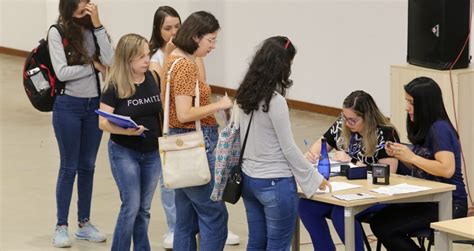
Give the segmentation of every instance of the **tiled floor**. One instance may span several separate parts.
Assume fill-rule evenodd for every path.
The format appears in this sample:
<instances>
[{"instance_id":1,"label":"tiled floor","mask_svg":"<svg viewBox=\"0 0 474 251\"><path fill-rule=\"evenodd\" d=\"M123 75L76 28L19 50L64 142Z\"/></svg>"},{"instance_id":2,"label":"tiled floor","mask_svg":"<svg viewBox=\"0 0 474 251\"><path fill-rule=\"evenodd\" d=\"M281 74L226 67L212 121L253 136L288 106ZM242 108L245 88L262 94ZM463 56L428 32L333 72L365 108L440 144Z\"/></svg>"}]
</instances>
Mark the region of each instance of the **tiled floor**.
<instances>
[{"instance_id":1,"label":"tiled floor","mask_svg":"<svg viewBox=\"0 0 474 251\"><path fill-rule=\"evenodd\" d=\"M22 58L0 55L0 95L1 100L0 121L1 125L0 142L1 165L0 228L0 250L56 250L51 244L55 221L55 185L58 171L59 155L51 123L51 113L42 113L34 110L27 99L22 87L21 70L24 59ZM109 250L114 226L120 203L118 192L110 171L107 155L106 142L108 135L104 134L96 165L92 213L92 221L108 236L108 241L100 244L74 240L71 250ZM333 117L293 110L291 116L294 136L299 147L304 150L303 139L314 140L334 121ZM245 213L242 201L229 207L229 228L241 237L241 244L236 246L227 246L225 250L245 250L247 239L247 229ZM166 225L158 191L154 199L149 233L153 250L162 250L162 237L166 229ZM77 227L73 223L76 219L76 196L74 195L70 210L70 233L71 237ZM301 250L312 250L310 239L302 226ZM455 250L470 250L469 247L456 247ZM344 250L344 246L339 244L337 250ZM335 237L336 243L341 242Z\"/></svg>"}]
</instances>

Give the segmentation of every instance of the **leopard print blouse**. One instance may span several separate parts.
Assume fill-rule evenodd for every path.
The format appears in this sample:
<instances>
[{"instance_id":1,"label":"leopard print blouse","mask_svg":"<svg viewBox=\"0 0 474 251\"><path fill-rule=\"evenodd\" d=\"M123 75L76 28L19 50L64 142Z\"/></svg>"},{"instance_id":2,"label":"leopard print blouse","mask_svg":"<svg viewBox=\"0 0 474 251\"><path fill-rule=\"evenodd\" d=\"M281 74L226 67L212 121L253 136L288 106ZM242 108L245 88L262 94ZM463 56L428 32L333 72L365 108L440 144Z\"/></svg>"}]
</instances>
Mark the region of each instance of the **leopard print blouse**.
<instances>
[{"instance_id":1,"label":"leopard print blouse","mask_svg":"<svg viewBox=\"0 0 474 251\"><path fill-rule=\"evenodd\" d=\"M169 128L195 128L195 122L180 123L177 117L175 101L175 96L189 96L193 97L193 105L194 103L196 79L199 79L198 74L198 68L196 64L188 59L183 58L174 66L170 81L170 101L169 124ZM166 74L169 70L172 64L180 56L169 55L163 68L161 86L161 99L163 100L162 104L165 105ZM200 106L204 106L210 104L211 88L206 82L199 81L200 99ZM218 124L213 114L201 119L201 126L213 126Z\"/></svg>"}]
</instances>

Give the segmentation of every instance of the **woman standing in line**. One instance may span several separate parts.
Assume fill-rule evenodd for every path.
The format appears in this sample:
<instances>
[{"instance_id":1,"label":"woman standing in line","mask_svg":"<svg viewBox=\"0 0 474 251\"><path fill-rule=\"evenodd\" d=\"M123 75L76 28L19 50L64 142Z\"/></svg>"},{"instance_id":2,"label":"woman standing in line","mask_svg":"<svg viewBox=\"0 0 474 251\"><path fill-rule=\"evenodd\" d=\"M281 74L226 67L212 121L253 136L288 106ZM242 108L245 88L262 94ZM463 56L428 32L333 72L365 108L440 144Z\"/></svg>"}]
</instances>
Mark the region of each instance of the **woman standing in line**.
<instances>
[{"instance_id":1,"label":"woman standing in line","mask_svg":"<svg viewBox=\"0 0 474 251\"><path fill-rule=\"evenodd\" d=\"M161 168L157 137L161 135L158 117L162 112L160 93L159 78L148 70L149 64L149 50L147 40L139 35L133 34L124 35L119 41L116 50L114 60L109 72L100 105L102 111L130 117L138 124L138 128L122 128L110 122L105 118L99 117L99 125L102 130L110 132L111 136L108 145L109 157L112 173L120 193L122 203L114 232L112 250L130 250L132 237L134 250L150 250L150 245L148 237L148 226L150 218L149 211Z\"/></svg>"},{"instance_id":2,"label":"woman standing in line","mask_svg":"<svg viewBox=\"0 0 474 251\"><path fill-rule=\"evenodd\" d=\"M51 61L57 77L61 81L65 83L64 88L60 90L54 104L53 111L53 126L60 153L60 165L56 188L57 220L53 242L54 247L70 247L71 243L68 233L68 217L74 182L77 175L78 204L78 228L75 235L77 239L82 239L94 242L102 242L106 240L106 236L98 231L96 227L90 223L90 215L95 162L102 134L98 127L98 118L94 111L99 107L100 84L97 75L99 71L105 74L105 65L111 65L113 54L113 49L107 33L100 20L97 5L87 0L60 0L58 22L64 35L64 43L60 32L54 28L50 29L48 36L48 43ZM98 47L94 44L96 39Z\"/></svg>"},{"instance_id":3,"label":"woman standing in line","mask_svg":"<svg viewBox=\"0 0 474 251\"><path fill-rule=\"evenodd\" d=\"M168 72L175 60L179 60L175 65L171 73L170 90L170 115L169 120L170 134L178 134L195 130L195 120L200 120L206 144L206 151L211 174L213 175L215 158L214 151L218 140L217 122L213 114L218 111L232 107L232 101L227 97L223 97L215 103L210 102L211 89L208 84L200 80L198 67L195 62L197 57L204 57L216 47L218 31L220 27L218 21L210 12L199 11L190 15L183 23L172 42L176 47L165 60L162 73ZM214 202L210 198L213 187L213 177L210 182L206 185L175 189L176 221L173 249L182 251L193 250L197 249L195 235L200 233L200 250L218 251L223 250L227 236L227 220L228 216L224 201ZM192 107L196 84L198 84L200 94L200 107ZM162 83L162 89L165 88L165 83Z\"/></svg>"},{"instance_id":4,"label":"woman standing in line","mask_svg":"<svg viewBox=\"0 0 474 251\"><path fill-rule=\"evenodd\" d=\"M172 42L172 40L181 26L181 19L177 11L173 8L169 6L161 6L155 11L152 34L150 40L150 48L151 54L150 65L150 69L160 73L162 72L162 65L164 64L164 60L176 47ZM167 220L168 230L164 237L163 244L164 248L172 248L173 246L174 230L176 222L176 211L174 199L174 190L164 187L162 175L160 175L161 200ZM195 62L198 68L200 81L206 82L206 76L203 61L201 57L196 57ZM232 233L229 229L226 244L231 245L239 244L240 240L238 236Z\"/></svg>"},{"instance_id":5,"label":"woman standing in line","mask_svg":"<svg viewBox=\"0 0 474 251\"><path fill-rule=\"evenodd\" d=\"M451 184L457 186L452 195L453 218L467 217L467 196L461 170L461 148L458 135L447 114L443 101L441 89L434 80L426 77L419 77L404 86L407 116L407 131L409 141L413 144L412 148L402 144L396 143L385 145L387 153L400 161L400 169L405 170L417 177ZM370 224L374 234L388 250L421 250L408 235L419 230L430 228L430 223L438 221L438 203L409 203L391 205L375 215Z\"/></svg>"},{"instance_id":6,"label":"woman standing in line","mask_svg":"<svg viewBox=\"0 0 474 251\"><path fill-rule=\"evenodd\" d=\"M294 141L290 123L288 106L284 97L292 82L289 78L291 71L291 67L296 50L293 44L287 37L275 36L265 40L253 59L236 95L237 103L242 110L240 116L241 140L245 136L248 124L252 120L243 159L242 168L243 179L242 194L246 210L249 235L247 250L289 250L297 214L298 197L297 192L296 181L307 197L312 196L318 188L325 190L330 185L304 157L296 145Z\"/></svg>"}]
</instances>

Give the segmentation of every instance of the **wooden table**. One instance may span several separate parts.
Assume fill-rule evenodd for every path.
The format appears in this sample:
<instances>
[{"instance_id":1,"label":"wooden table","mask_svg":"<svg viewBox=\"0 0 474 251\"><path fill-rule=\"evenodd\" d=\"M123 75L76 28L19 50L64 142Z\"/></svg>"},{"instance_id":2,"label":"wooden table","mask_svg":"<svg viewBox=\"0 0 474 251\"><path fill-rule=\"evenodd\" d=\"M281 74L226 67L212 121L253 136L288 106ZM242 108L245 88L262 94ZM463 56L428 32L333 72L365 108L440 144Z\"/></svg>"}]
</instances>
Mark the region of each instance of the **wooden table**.
<instances>
[{"instance_id":1,"label":"wooden table","mask_svg":"<svg viewBox=\"0 0 474 251\"><path fill-rule=\"evenodd\" d=\"M435 229L435 245L437 250L441 250L452 251L452 241L456 239L456 240L461 239L474 240L474 216L469 217L443 221L431 223L431 228Z\"/></svg>"},{"instance_id":2,"label":"wooden table","mask_svg":"<svg viewBox=\"0 0 474 251\"><path fill-rule=\"evenodd\" d=\"M350 251L355 250L354 235L354 216L358 213L375 204L380 203L399 203L422 202L439 202L439 220L447 220L452 219L452 192L456 186L445 183L437 182L405 176L391 174L390 179L390 185L394 185L404 183L432 188L425 191L396 195L391 195L380 194L369 190L383 186L384 185L374 185L370 183L365 179L355 180L348 180L344 177L331 177L330 181L340 181L360 185L360 188L338 191L331 193L314 195L309 199L317 201L344 207L345 229L345 249ZM374 195L377 198L352 201L346 201L340 200L332 196L334 194L350 194L363 192ZM292 251L299 251L299 230L300 226L298 219L292 244ZM299 190L299 195L303 198L306 196Z\"/></svg>"}]
</instances>

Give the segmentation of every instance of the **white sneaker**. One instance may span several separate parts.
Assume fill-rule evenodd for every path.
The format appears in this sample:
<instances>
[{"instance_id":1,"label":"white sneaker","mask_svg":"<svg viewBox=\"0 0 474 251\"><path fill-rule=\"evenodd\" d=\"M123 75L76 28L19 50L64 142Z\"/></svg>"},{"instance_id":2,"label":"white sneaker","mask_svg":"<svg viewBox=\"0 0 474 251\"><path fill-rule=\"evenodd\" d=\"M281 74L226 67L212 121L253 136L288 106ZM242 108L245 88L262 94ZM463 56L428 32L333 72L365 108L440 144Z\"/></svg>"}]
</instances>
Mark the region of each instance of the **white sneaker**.
<instances>
[{"instance_id":1,"label":"white sneaker","mask_svg":"<svg viewBox=\"0 0 474 251\"><path fill-rule=\"evenodd\" d=\"M168 233L164 235L163 246L166 249L172 249L173 247L173 245L174 233Z\"/></svg>"},{"instance_id":2,"label":"white sneaker","mask_svg":"<svg viewBox=\"0 0 474 251\"><path fill-rule=\"evenodd\" d=\"M78 228L75 234L76 239L83 240L87 240L93 242L97 242L97 243L106 241L106 237L104 234L100 233L98 229L93 225L89 222L84 222L81 227Z\"/></svg>"},{"instance_id":3,"label":"white sneaker","mask_svg":"<svg viewBox=\"0 0 474 251\"><path fill-rule=\"evenodd\" d=\"M224 244L229 245L238 245L240 243L240 239L238 235L235 234L229 230L228 233L228 237L227 235L226 243Z\"/></svg>"},{"instance_id":4,"label":"white sneaker","mask_svg":"<svg viewBox=\"0 0 474 251\"><path fill-rule=\"evenodd\" d=\"M56 226L55 232L53 238L53 246L58 248L62 248L71 247L71 242L68 235L68 227L65 225L61 226Z\"/></svg>"}]
</instances>

